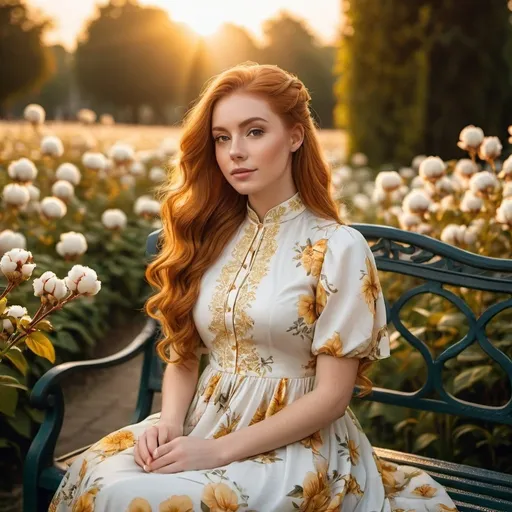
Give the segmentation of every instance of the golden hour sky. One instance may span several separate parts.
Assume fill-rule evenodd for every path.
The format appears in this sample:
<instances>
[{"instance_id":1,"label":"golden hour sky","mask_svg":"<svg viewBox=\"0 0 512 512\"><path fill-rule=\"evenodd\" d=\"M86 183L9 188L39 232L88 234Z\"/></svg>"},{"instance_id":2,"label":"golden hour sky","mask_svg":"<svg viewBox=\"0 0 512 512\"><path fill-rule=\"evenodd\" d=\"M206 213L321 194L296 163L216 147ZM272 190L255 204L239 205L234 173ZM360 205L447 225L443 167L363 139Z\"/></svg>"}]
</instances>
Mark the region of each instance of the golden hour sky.
<instances>
[{"instance_id":1,"label":"golden hour sky","mask_svg":"<svg viewBox=\"0 0 512 512\"><path fill-rule=\"evenodd\" d=\"M277 14L282 9L307 20L308 24L322 43L334 43L340 18L340 0L258 0L254 1L240 0L139 0L141 4L158 6L168 11L174 20L188 24L194 30L203 35L210 35L224 22L231 22L245 27L257 39L261 39L261 25L262 21ZM55 27L48 35L47 43L61 43L69 49L74 49L76 35L81 32L84 22L95 13L95 4L106 4L107 0L29 0L29 4L54 19Z\"/></svg>"}]
</instances>

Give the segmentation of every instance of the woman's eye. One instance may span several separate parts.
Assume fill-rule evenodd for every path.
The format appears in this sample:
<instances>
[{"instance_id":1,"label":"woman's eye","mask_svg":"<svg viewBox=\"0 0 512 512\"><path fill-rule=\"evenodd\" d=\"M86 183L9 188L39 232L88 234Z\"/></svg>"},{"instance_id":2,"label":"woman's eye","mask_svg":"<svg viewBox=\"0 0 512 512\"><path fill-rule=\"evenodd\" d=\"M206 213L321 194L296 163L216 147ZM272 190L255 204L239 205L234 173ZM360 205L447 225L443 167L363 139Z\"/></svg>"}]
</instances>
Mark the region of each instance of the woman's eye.
<instances>
[{"instance_id":1,"label":"woman's eye","mask_svg":"<svg viewBox=\"0 0 512 512\"><path fill-rule=\"evenodd\" d=\"M213 140L217 143L218 142L225 142L224 138L225 139L229 138L228 137L224 135L221 135L217 137Z\"/></svg>"},{"instance_id":2,"label":"woman's eye","mask_svg":"<svg viewBox=\"0 0 512 512\"><path fill-rule=\"evenodd\" d=\"M263 130L259 129L251 129L249 133L250 134L251 134L255 132L259 132L254 135L258 136L264 133Z\"/></svg>"}]
</instances>

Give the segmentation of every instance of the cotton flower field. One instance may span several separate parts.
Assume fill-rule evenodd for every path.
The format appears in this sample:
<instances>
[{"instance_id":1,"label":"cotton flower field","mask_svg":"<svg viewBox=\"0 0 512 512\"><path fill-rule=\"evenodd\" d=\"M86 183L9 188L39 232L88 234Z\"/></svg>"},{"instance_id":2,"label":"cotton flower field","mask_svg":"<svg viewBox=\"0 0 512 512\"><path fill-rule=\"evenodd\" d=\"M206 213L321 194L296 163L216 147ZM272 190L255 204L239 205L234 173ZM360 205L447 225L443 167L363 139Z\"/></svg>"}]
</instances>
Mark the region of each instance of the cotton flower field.
<instances>
[{"instance_id":1,"label":"cotton flower field","mask_svg":"<svg viewBox=\"0 0 512 512\"><path fill-rule=\"evenodd\" d=\"M97 117L90 109L78 112L78 123L45 124L43 108L31 104L25 111L25 122L0 124L0 246L2 290L0 306L0 422L7 423L14 434L0 440L0 446L20 446L31 437L29 425L39 417L28 405L26 391L31 382L56 362L87 357L98 342L109 343L105 337L112 322L141 309L149 290L144 281L146 235L161 226L155 190L172 171L172 163L177 151L179 134L178 128L116 125L110 116ZM442 155L420 156L400 167L370 168L364 153L346 158L342 131L321 131L320 138L332 170L332 189L345 221L383 224L425 234L474 253L503 258L512 256L512 157L504 158L508 150L495 135L487 136L476 126L461 127L460 140L452 142L467 154L459 160L443 161ZM510 470L512 465L499 455L510 441L510 428L469 425L455 418L436 418L430 413L415 414L376 403L359 405L359 414L380 445L471 463L495 465L495 469ZM495 405L505 402L510 392L505 374L478 346L459 355L446 375L448 389L458 397ZM426 295L411 301L402 320L436 355L468 331L467 320L451 303ZM392 333L393 357L380 363L373 382L402 390L418 390L425 376L424 360L397 332ZM498 315L489 326L489 337L512 356L511 314ZM458 293L477 310L484 310L494 298L481 292L461 289ZM391 300L414 283L408 278L392 282L384 273L381 277L386 296ZM414 446L407 444L410 438L416 439Z\"/></svg>"}]
</instances>

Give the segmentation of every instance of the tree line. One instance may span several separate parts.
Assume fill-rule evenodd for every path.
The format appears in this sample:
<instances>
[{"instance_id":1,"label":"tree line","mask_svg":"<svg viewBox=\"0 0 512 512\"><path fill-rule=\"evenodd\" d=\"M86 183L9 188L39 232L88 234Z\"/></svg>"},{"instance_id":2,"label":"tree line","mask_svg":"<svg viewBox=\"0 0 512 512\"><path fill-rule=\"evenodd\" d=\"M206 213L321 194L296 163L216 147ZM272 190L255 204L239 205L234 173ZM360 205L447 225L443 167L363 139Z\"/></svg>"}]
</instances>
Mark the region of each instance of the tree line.
<instances>
[{"instance_id":1,"label":"tree line","mask_svg":"<svg viewBox=\"0 0 512 512\"><path fill-rule=\"evenodd\" d=\"M0 0L0 65L5 73L0 85L0 109L16 115L27 101L39 101L47 109L49 118L59 114L66 118L74 113L66 111L66 105L73 104L70 97L78 91L81 102L101 113L105 112L132 122L140 121L141 111L150 107L153 123L177 122L197 96L208 78L235 64L248 61L276 64L298 75L310 90L314 115L322 128L332 128L335 101L333 68L336 51L334 47L321 45L304 20L283 12L263 24L264 44L258 44L244 28L227 23L212 37L200 37L184 24L175 22L167 12L156 7L139 5L135 0L113 0L97 9L96 16L87 22L74 53L70 54L61 46L45 47L41 38L51 24L50 20L37 19L22 0Z\"/></svg>"}]
</instances>

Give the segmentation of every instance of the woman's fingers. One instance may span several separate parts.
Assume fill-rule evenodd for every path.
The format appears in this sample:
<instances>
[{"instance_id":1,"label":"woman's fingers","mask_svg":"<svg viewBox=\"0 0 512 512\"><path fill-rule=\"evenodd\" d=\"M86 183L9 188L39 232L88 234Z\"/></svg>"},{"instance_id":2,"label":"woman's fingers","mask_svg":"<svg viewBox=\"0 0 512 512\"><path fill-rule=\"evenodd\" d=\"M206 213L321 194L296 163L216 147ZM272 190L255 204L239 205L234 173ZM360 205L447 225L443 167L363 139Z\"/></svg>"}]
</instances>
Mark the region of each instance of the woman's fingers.
<instances>
[{"instance_id":1,"label":"woman's fingers","mask_svg":"<svg viewBox=\"0 0 512 512\"><path fill-rule=\"evenodd\" d=\"M150 458L150 453L148 449L147 442L147 431L140 435L137 445L139 452L139 454L142 460L142 465L146 464L148 459Z\"/></svg>"},{"instance_id":2,"label":"woman's fingers","mask_svg":"<svg viewBox=\"0 0 512 512\"><path fill-rule=\"evenodd\" d=\"M168 428L163 425L159 425L158 428L158 446L160 446L164 444L169 440L168 437Z\"/></svg>"},{"instance_id":3,"label":"woman's fingers","mask_svg":"<svg viewBox=\"0 0 512 512\"><path fill-rule=\"evenodd\" d=\"M148 464L151 462L150 457L152 460L154 450L157 448L158 444L159 427L153 424L146 432L146 440L147 456L142 459Z\"/></svg>"}]
</instances>

